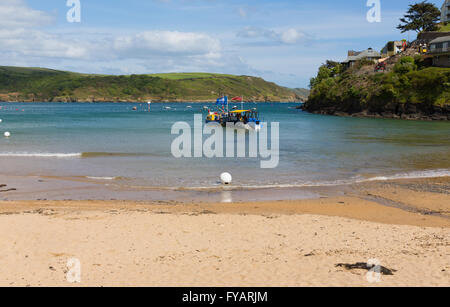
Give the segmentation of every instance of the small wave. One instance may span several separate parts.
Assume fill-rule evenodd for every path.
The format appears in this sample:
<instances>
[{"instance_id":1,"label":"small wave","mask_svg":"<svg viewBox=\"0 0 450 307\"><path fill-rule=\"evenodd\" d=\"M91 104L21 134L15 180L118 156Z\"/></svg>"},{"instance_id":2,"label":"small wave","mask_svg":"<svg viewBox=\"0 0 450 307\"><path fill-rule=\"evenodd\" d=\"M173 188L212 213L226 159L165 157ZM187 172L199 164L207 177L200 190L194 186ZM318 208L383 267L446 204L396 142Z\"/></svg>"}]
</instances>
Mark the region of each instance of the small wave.
<instances>
[{"instance_id":1,"label":"small wave","mask_svg":"<svg viewBox=\"0 0 450 307\"><path fill-rule=\"evenodd\" d=\"M146 156L150 156L150 154L138 153L123 153L103 152L83 152L81 155L82 158L89 158L108 157L133 157Z\"/></svg>"},{"instance_id":2,"label":"small wave","mask_svg":"<svg viewBox=\"0 0 450 307\"><path fill-rule=\"evenodd\" d=\"M411 179L431 178L450 177L450 170L448 169L439 169L435 170L415 171L412 172L404 173L402 173L386 176L380 176L369 178L362 181L384 181L388 180Z\"/></svg>"},{"instance_id":3,"label":"small wave","mask_svg":"<svg viewBox=\"0 0 450 307\"><path fill-rule=\"evenodd\" d=\"M32 153L22 152L24 153L18 152L20 153L0 153L0 157L11 157L34 158L86 158L109 157L133 157L146 156L150 156L150 154L136 153L120 153L98 152L94 152L72 153Z\"/></svg>"},{"instance_id":4,"label":"small wave","mask_svg":"<svg viewBox=\"0 0 450 307\"><path fill-rule=\"evenodd\" d=\"M100 177L86 176L87 179L96 180L115 180L118 178L116 177Z\"/></svg>"},{"instance_id":5,"label":"small wave","mask_svg":"<svg viewBox=\"0 0 450 307\"><path fill-rule=\"evenodd\" d=\"M406 173L402 173L386 176L379 176L367 178L358 177L354 177L350 179L330 181L309 182L286 184L272 184L250 185L232 185L228 186L218 185L194 187L183 187L173 188L174 190L187 191L206 191L229 190L248 190L271 189L275 188L278 189L301 188L316 187L327 187L348 185L367 182L396 180L407 179L422 179L433 178L450 177L450 169L440 169L436 170L415 171Z\"/></svg>"},{"instance_id":6,"label":"small wave","mask_svg":"<svg viewBox=\"0 0 450 307\"><path fill-rule=\"evenodd\" d=\"M338 186L343 185L347 185L352 184L357 182L353 180L337 180L332 182L311 182L305 183L283 184L272 184L250 185L215 185L211 186L191 187L186 187L170 188L170 189L182 191L204 191L227 190L255 190L274 189L272 188L279 189L302 188L313 187Z\"/></svg>"},{"instance_id":7,"label":"small wave","mask_svg":"<svg viewBox=\"0 0 450 307\"><path fill-rule=\"evenodd\" d=\"M53 158L73 158L80 157L83 155L80 153L0 153L0 157L24 157L26 158L30 157Z\"/></svg>"}]
</instances>

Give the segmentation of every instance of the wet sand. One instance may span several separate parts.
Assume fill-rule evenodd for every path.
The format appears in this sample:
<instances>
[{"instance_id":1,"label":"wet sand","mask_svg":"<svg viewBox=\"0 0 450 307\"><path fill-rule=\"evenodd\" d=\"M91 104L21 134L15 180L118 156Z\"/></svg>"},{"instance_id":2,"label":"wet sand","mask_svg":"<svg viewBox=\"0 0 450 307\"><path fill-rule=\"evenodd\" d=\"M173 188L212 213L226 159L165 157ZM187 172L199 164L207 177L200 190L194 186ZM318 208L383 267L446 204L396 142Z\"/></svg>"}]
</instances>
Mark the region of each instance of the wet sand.
<instances>
[{"instance_id":1,"label":"wet sand","mask_svg":"<svg viewBox=\"0 0 450 307\"><path fill-rule=\"evenodd\" d=\"M175 201L0 201L0 260L0 286L69 286L73 285L90 286L450 286L450 177L432 179L384 181L309 191L319 196L313 198L285 201L227 202ZM382 266L394 270L392 275L381 275L379 282L372 283L367 280L367 270L361 269L349 270L335 265L367 262L376 258ZM81 264L81 284L71 284L66 281L67 261L72 258L79 259Z\"/></svg>"}]
</instances>

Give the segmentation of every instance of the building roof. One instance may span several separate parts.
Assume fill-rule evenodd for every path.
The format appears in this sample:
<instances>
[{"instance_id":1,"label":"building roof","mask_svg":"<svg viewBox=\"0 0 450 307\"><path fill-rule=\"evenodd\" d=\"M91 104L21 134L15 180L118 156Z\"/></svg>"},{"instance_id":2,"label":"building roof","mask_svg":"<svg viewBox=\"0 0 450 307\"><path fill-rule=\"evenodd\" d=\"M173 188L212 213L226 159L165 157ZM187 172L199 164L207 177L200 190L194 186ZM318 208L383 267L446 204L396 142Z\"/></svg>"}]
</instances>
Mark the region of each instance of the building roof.
<instances>
[{"instance_id":1,"label":"building roof","mask_svg":"<svg viewBox=\"0 0 450 307\"><path fill-rule=\"evenodd\" d=\"M366 58L370 57L375 58L381 58L381 57L380 53L370 48L368 49L358 53L356 56L348 56L346 60L343 62L341 63L347 63L353 61L357 61Z\"/></svg>"},{"instance_id":2,"label":"building roof","mask_svg":"<svg viewBox=\"0 0 450 307\"><path fill-rule=\"evenodd\" d=\"M443 36L445 37L440 37L435 39L430 42L430 44L434 44L446 42L450 42L450 36Z\"/></svg>"}]
</instances>

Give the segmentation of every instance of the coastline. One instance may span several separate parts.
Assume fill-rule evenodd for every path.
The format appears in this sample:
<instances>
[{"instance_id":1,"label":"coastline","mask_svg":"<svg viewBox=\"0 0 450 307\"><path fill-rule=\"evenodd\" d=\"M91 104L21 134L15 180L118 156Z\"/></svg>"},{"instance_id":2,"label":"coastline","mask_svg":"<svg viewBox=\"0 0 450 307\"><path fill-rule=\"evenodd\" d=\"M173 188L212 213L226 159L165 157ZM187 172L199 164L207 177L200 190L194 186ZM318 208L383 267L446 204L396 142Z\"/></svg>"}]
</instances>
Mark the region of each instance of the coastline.
<instances>
[{"instance_id":1,"label":"coastline","mask_svg":"<svg viewBox=\"0 0 450 307\"><path fill-rule=\"evenodd\" d=\"M319 109L314 108L306 104L301 107L302 110L315 114L349 117L367 118L388 119L414 120L433 121L445 121L450 120L450 105L441 106L434 106L428 110L420 110L415 104L400 104L397 106L392 108L388 108L382 111L376 112L372 112L368 110L342 110L337 107L327 107Z\"/></svg>"},{"instance_id":2,"label":"coastline","mask_svg":"<svg viewBox=\"0 0 450 307\"><path fill-rule=\"evenodd\" d=\"M176 103L209 104L216 103L216 100L212 99L208 100L197 100L183 99L177 98L179 99L169 99L171 100L164 99L146 99L114 100L103 100L99 99L85 100L51 100L47 101L37 100L23 100L19 101L7 100L1 100L0 98L0 103L125 103L146 104L150 100L154 103ZM266 100L251 99L244 102L249 103L302 103L302 101L297 99L288 99Z\"/></svg>"},{"instance_id":3,"label":"coastline","mask_svg":"<svg viewBox=\"0 0 450 307\"><path fill-rule=\"evenodd\" d=\"M60 199L56 198L40 199L26 198L10 199L11 195L19 192L14 188L8 191L9 185L2 185L0 204L0 213L17 213L27 209L38 208L89 210L108 209L127 209L166 210L170 213L177 214L181 212L189 212L193 213L206 211L219 214L316 214L343 217L379 223L412 225L425 227L434 226L450 227L450 177L443 177L412 179L398 179L370 181L345 185L280 189L281 193L274 189L255 190L263 193L275 192L272 196L267 199L252 200L244 197L239 200L233 200L230 193L230 199L213 198L214 192L230 192L234 190L208 190L204 192L207 197L200 197L197 190L196 198L189 199L185 195L178 197L166 190L161 190L169 195L169 199L161 199L147 200L134 198L116 199L101 198L93 199ZM292 198L282 198L291 192ZM303 192L296 195L295 190ZM385 214L392 211L393 215ZM242 189L236 192L243 193Z\"/></svg>"},{"instance_id":4,"label":"coastline","mask_svg":"<svg viewBox=\"0 0 450 307\"><path fill-rule=\"evenodd\" d=\"M362 177L344 180L313 182L298 184L285 184L263 185L259 184L247 185L229 185L225 186L218 183L205 186L157 186L135 185L134 181L128 184L130 178L120 177L66 176L34 175L19 176L15 175L0 175L0 182L4 188L0 192L0 201L37 201L41 200L50 201L85 201L89 200L102 201L171 201L189 203L196 202L217 203L215 202L229 203L238 202L291 201L334 197L352 195L364 196L361 191L377 189L389 185L400 189L404 182L417 184L431 190L430 182L437 181L442 183L450 191L450 174L448 169L437 169L435 170L411 172L387 176L369 177Z\"/></svg>"},{"instance_id":5,"label":"coastline","mask_svg":"<svg viewBox=\"0 0 450 307\"><path fill-rule=\"evenodd\" d=\"M450 177L371 182L358 185L341 195L321 196L309 199L285 201L264 201L221 203L214 202L146 201L0 201L0 244L7 247L0 252L4 264L0 269L0 285L21 286L37 286L66 285L67 259L76 258L80 260L83 268L81 286L206 286L422 286L450 286ZM335 266L340 263L364 262L374 258L378 259L384 267L396 270L393 276L382 276L381 283L369 283L366 278L367 270L349 270Z\"/></svg>"}]
</instances>

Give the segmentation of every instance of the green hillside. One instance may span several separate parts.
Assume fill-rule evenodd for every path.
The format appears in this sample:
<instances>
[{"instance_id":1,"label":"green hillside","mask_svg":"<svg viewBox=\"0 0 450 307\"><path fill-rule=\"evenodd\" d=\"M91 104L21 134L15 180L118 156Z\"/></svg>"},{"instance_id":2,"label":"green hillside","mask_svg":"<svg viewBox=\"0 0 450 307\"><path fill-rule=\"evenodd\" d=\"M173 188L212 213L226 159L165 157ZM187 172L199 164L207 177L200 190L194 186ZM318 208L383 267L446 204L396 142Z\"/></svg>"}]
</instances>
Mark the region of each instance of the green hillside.
<instances>
[{"instance_id":1,"label":"green hillside","mask_svg":"<svg viewBox=\"0 0 450 307\"><path fill-rule=\"evenodd\" d=\"M0 66L0 101L59 101L63 102L118 101L141 102L150 100L157 101L212 101L222 94L226 94L230 96L244 96L247 101L298 101L299 97L293 91L257 77L204 73L177 73L117 76L113 75L95 75L76 73L40 68L29 68Z\"/></svg>"},{"instance_id":2,"label":"green hillside","mask_svg":"<svg viewBox=\"0 0 450 307\"><path fill-rule=\"evenodd\" d=\"M310 94L310 90L303 88L293 88L295 89L290 89L299 96L302 101L306 101L308 98Z\"/></svg>"},{"instance_id":3,"label":"green hillside","mask_svg":"<svg viewBox=\"0 0 450 307\"><path fill-rule=\"evenodd\" d=\"M148 76L156 77L160 77L160 78L173 80L190 79L202 78L223 77L233 77L233 75L220 74L206 73L198 73L193 72L189 73L169 73L149 74Z\"/></svg>"}]
</instances>

